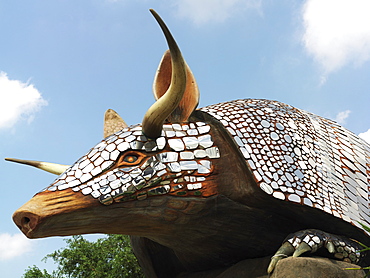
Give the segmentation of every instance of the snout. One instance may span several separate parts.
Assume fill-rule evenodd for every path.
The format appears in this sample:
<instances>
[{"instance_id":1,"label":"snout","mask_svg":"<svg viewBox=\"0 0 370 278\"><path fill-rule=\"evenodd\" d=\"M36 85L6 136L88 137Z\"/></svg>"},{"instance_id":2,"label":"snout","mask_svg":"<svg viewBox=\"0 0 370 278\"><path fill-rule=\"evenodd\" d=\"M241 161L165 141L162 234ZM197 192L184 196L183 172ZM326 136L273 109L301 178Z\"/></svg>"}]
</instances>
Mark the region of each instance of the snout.
<instances>
[{"instance_id":1,"label":"snout","mask_svg":"<svg viewBox=\"0 0 370 278\"><path fill-rule=\"evenodd\" d=\"M94 203L98 203L94 199L83 195L83 194L74 192L69 189L52 192L45 191L37 194L29 201L17 210L13 215L13 220L20 230L29 238L39 238L51 236L76 234L75 232L70 230L79 225L72 225L72 222L80 220L79 212L94 207Z\"/></svg>"},{"instance_id":2,"label":"snout","mask_svg":"<svg viewBox=\"0 0 370 278\"><path fill-rule=\"evenodd\" d=\"M173 225L172 219L177 210L168 210L164 203L173 198L169 196L158 202L158 199L154 198L151 200L143 200L139 202L123 202L117 203L107 206L101 204L100 202L89 195L85 196L80 192L75 192L69 189L58 191L45 191L37 194L29 201L16 211L13 216L14 222L25 235L29 238L41 238L55 236L65 236L96 233L113 234L123 234L145 236L151 236L166 233L172 231ZM176 205L180 202L176 200ZM164 211L169 211L169 214Z\"/></svg>"}]
</instances>

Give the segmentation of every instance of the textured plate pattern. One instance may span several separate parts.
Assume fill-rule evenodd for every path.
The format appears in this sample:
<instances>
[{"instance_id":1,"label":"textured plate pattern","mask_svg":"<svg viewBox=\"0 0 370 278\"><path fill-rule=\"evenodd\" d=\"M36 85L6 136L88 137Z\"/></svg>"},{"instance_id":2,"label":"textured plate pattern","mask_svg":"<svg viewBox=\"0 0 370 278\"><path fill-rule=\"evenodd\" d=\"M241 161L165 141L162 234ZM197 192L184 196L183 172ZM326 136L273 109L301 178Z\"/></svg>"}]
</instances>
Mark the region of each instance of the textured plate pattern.
<instances>
[{"instance_id":1,"label":"textured plate pattern","mask_svg":"<svg viewBox=\"0 0 370 278\"><path fill-rule=\"evenodd\" d=\"M204 182L213 170L212 160L220 157L219 149L214 143L210 134L210 126L202 122L184 124L167 124L163 126L162 136L153 141L143 135L141 125L137 125L126 128L106 138L93 148L53 182L46 190L50 191L63 190L68 188L86 195L90 195L106 205L116 202L135 200L142 200L150 196L169 194L181 196L209 196L217 193L204 187ZM137 165L130 167L124 167L117 165L119 158L129 151L137 151L144 155L144 159Z\"/></svg>"},{"instance_id":2,"label":"textured plate pattern","mask_svg":"<svg viewBox=\"0 0 370 278\"><path fill-rule=\"evenodd\" d=\"M349 131L332 121L276 101L246 99L217 104L200 109L210 114L220 121L232 136L249 165L261 189L276 198L317 208L358 226L358 222L370 225L369 205L370 163L370 145Z\"/></svg>"}]
</instances>

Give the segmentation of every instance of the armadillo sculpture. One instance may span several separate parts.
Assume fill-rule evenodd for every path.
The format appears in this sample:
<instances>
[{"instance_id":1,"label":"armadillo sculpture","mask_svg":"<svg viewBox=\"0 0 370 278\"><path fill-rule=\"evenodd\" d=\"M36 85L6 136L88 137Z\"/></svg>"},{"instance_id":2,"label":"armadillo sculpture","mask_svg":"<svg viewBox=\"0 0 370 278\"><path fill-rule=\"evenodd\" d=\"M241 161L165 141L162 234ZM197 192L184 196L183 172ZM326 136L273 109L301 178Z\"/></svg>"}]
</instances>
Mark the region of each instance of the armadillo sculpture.
<instances>
[{"instance_id":1,"label":"armadillo sculpture","mask_svg":"<svg viewBox=\"0 0 370 278\"><path fill-rule=\"evenodd\" d=\"M165 53L155 78L154 91L157 101L147 112L141 124L129 126L112 110L107 110L105 122L105 138L70 167L51 163L9 159L39 167L60 175L52 184L15 212L13 218L16 224L28 238L37 238L92 233L110 233L131 235L134 250L148 277L174 277L183 271L199 271L229 266L248 258L272 256L268 272L272 272L278 260L291 255L296 256L309 252L359 264L369 263L358 242L370 245L370 237L360 224L370 225L369 198L370 168L370 146L354 134L332 121L276 101L249 99L226 102L195 110L199 96L197 85L173 38L159 16L152 10L166 37L170 51Z\"/></svg>"}]
</instances>

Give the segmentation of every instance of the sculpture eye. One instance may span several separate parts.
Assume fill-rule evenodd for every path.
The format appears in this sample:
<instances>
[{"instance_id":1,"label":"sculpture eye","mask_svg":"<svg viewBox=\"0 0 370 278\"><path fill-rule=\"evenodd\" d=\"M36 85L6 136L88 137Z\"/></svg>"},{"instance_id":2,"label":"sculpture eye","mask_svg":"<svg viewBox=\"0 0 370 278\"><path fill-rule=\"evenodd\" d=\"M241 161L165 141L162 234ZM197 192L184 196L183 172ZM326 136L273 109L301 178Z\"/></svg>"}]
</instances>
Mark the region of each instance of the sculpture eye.
<instances>
[{"instance_id":1,"label":"sculpture eye","mask_svg":"<svg viewBox=\"0 0 370 278\"><path fill-rule=\"evenodd\" d=\"M138 164L142 161L143 157L144 156L139 153L133 152L129 152L120 157L118 161L118 166L133 166Z\"/></svg>"},{"instance_id":2,"label":"sculpture eye","mask_svg":"<svg viewBox=\"0 0 370 278\"><path fill-rule=\"evenodd\" d=\"M123 157L123 161L129 163L135 163L138 159L138 157L134 155L127 155Z\"/></svg>"}]
</instances>

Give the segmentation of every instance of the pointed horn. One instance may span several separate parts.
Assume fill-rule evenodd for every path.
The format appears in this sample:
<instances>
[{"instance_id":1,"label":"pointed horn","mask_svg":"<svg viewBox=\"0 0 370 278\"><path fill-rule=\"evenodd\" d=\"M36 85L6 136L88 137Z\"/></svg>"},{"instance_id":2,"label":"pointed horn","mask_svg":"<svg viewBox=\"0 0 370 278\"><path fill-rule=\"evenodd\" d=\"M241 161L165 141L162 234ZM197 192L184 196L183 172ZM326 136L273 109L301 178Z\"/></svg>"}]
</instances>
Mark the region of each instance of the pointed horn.
<instances>
[{"instance_id":1,"label":"pointed horn","mask_svg":"<svg viewBox=\"0 0 370 278\"><path fill-rule=\"evenodd\" d=\"M155 11L151 9L150 11L158 22L165 36L171 53L172 69L171 83L168 89L164 95L150 107L146 113L142 122L143 133L150 138L156 138L160 136L163 124L166 118L176 109L182 98L186 87L186 64L176 43L167 27L163 21Z\"/></svg>"},{"instance_id":2,"label":"pointed horn","mask_svg":"<svg viewBox=\"0 0 370 278\"><path fill-rule=\"evenodd\" d=\"M26 160L11 158L5 158L6 161L9 161L27 165L35 167L53 174L59 175L63 173L70 167L69 165L65 165L53 163L37 161Z\"/></svg>"},{"instance_id":3,"label":"pointed horn","mask_svg":"<svg viewBox=\"0 0 370 278\"><path fill-rule=\"evenodd\" d=\"M118 115L118 113L111 109L109 109L105 112L104 121L104 134L103 132L104 138L105 138L113 134L114 133L119 131L128 126L124 120Z\"/></svg>"},{"instance_id":4,"label":"pointed horn","mask_svg":"<svg viewBox=\"0 0 370 278\"><path fill-rule=\"evenodd\" d=\"M187 121L191 114L196 108L199 102L200 93L194 76L189 66L186 63L186 86L183 97L176 109L166 118L170 122L183 122ZM168 49L164 54L158 68L154 78L153 87L153 91L155 99L157 100L163 96L166 92L171 82L171 75L172 71L171 66L171 55Z\"/></svg>"}]
</instances>

